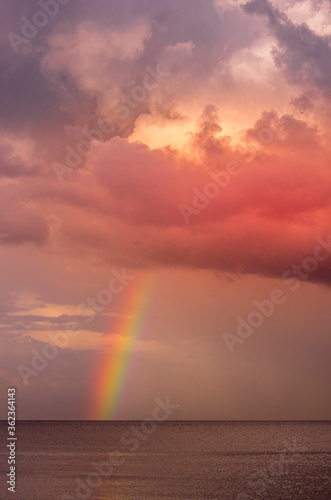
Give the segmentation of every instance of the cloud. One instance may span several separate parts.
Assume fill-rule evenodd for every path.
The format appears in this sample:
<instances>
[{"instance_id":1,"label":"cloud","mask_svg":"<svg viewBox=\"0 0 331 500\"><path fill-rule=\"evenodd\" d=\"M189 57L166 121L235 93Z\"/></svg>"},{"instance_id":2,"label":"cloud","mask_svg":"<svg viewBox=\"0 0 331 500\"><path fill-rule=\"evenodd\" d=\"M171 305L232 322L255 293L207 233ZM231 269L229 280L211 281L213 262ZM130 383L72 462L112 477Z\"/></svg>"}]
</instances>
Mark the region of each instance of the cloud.
<instances>
[{"instance_id":1,"label":"cloud","mask_svg":"<svg viewBox=\"0 0 331 500\"><path fill-rule=\"evenodd\" d=\"M53 80L66 92L70 84L74 85L84 94L97 100L99 108L104 113L110 112L111 105L120 94L120 90L125 81L130 80L130 74L127 70L132 62L143 54L145 41L151 36L149 27L146 21L142 20L134 25L120 30L106 30L100 31L100 27L90 22L82 23L74 31L55 33L49 39L49 50L44 56L41 62L41 70Z\"/></svg>"},{"instance_id":2,"label":"cloud","mask_svg":"<svg viewBox=\"0 0 331 500\"><path fill-rule=\"evenodd\" d=\"M292 98L291 103L294 107L297 110L302 114L313 109L314 105L313 103L314 93L313 91L307 91L297 96Z\"/></svg>"},{"instance_id":3,"label":"cloud","mask_svg":"<svg viewBox=\"0 0 331 500\"><path fill-rule=\"evenodd\" d=\"M280 116L274 111L265 111L252 128L246 130L246 139L258 150L253 161L247 163L245 154L240 153L242 146L234 144L221 130L215 108L210 105L201 115L197 132L190 137L190 148L183 152L168 148L151 149L146 145L117 137L104 142L96 142L87 157L85 167L76 171L63 183L43 181L31 196L43 214L51 214L57 222L53 228L53 241L62 251L87 257L91 254L100 261L131 267L179 266L258 274L279 277L286 268L310 255L316 245L316 238L327 236L330 220L330 175L328 167L328 150L318 129L290 115ZM232 178L230 184L204 206L203 195L206 185L212 181L211 174L219 174L229 162L235 162L241 170L239 175ZM178 207L182 203L192 207L199 191L198 210L190 217L190 224L186 224ZM330 265L326 262L320 270L311 278L329 282ZM261 144L258 139L260 129L268 128L273 135L271 144Z\"/></svg>"},{"instance_id":4,"label":"cloud","mask_svg":"<svg viewBox=\"0 0 331 500\"><path fill-rule=\"evenodd\" d=\"M36 176L45 170L44 162L33 159L32 144L28 141L7 136L0 137L0 177L6 177L10 178L32 176Z\"/></svg>"},{"instance_id":5,"label":"cloud","mask_svg":"<svg viewBox=\"0 0 331 500\"><path fill-rule=\"evenodd\" d=\"M257 274L279 277L285 269L311 253L317 237L326 236L328 231L330 201L330 175L328 167L328 149L325 139L317 127L289 115L280 116L275 110L264 111L254 125L243 133L245 142L256 149L251 162L246 161L250 155L242 154L242 143L236 144L222 130L216 107L210 104L203 111L197 123L196 132L188 136L187 146L182 152L169 147L153 149L144 144L117 137L101 142L95 141L83 167L74 171L61 183L51 175L35 172L29 182L7 185L1 202L5 208L0 231L8 234L4 245L29 241L44 245L61 253L88 257L92 253L95 259L131 268L140 267L178 266ZM241 173L232 177L229 185L206 203L205 189L231 161ZM195 209L187 225L179 208L181 204ZM325 275L320 271L311 278L329 282L329 264L324 263ZM268 130L271 138L268 144L261 143L261 130ZM307 226L308 219L316 226Z\"/></svg>"},{"instance_id":6,"label":"cloud","mask_svg":"<svg viewBox=\"0 0 331 500\"><path fill-rule=\"evenodd\" d=\"M289 82L307 88L313 87L321 91L330 99L331 97L330 85L331 81L331 49L328 37L319 35L315 33L305 24L296 24L288 19L285 13L281 12L268 0L251 0L245 4L243 8L246 13L266 17L271 31L279 44L279 48L274 48L273 52L275 63L284 70Z\"/></svg>"},{"instance_id":7,"label":"cloud","mask_svg":"<svg viewBox=\"0 0 331 500\"><path fill-rule=\"evenodd\" d=\"M0 223L1 232L7 234L6 238L2 240L2 246L13 245L19 245L26 242L33 243L38 245L45 244L49 236L49 222L40 212L40 207L36 208L31 208L27 199L20 201L20 190L13 186L0 186L0 208L1 212Z\"/></svg>"}]
</instances>

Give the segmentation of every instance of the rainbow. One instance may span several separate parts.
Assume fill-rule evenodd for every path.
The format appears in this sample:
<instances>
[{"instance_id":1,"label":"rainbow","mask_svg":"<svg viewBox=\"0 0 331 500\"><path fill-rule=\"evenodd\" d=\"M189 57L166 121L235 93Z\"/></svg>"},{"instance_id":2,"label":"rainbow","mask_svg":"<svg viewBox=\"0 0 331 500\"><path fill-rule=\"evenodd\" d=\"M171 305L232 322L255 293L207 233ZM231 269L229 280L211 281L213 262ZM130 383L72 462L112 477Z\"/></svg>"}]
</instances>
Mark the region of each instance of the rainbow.
<instances>
[{"instance_id":1,"label":"rainbow","mask_svg":"<svg viewBox=\"0 0 331 500\"><path fill-rule=\"evenodd\" d=\"M88 411L90 420L104 420L113 419L125 384L126 378L130 365L130 359L133 348L136 341L142 332L154 287L155 277L152 273L141 277L135 277L133 281L128 285L128 289L122 292L124 297L121 309L124 313L119 316L119 321L111 331L121 339L112 347L110 352L104 353L98 361L98 365L93 390L92 401L89 401L89 409Z\"/></svg>"}]
</instances>

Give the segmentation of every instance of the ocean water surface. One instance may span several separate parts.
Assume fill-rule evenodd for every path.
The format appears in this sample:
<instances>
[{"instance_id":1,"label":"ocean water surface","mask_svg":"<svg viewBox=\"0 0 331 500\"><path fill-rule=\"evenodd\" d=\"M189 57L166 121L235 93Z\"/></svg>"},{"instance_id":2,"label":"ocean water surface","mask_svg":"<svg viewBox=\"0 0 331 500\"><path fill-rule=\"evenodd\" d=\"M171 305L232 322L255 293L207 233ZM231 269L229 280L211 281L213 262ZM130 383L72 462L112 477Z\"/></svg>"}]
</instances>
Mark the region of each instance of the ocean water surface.
<instances>
[{"instance_id":1,"label":"ocean water surface","mask_svg":"<svg viewBox=\"0 0 331 500\"><path fill-rule=\"evenodd\" d=\"M1 449L1 498L10 498L18 500L165 500L176 499L191 500L214 499L244 500L252 499L289 500L331 500L331 473L330 422L176 422L148 423L142 427L140 422L123 422L25 421L17 423L17 482L15 494L7 492L3 479L8 471L5 444ZM7 424L1 422L1 442L6 443Z\"/></svg>"}]
</instances>

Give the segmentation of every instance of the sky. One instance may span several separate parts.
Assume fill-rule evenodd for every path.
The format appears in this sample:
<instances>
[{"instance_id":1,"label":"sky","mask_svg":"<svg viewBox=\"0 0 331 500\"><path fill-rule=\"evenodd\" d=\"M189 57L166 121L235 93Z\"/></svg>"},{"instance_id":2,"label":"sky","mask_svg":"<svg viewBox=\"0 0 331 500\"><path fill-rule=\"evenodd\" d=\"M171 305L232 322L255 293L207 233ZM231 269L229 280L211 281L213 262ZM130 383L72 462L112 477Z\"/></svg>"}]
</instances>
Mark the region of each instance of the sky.
<instances>
[{"instance_id":1,"label":"sky","mask_svg":"<svg viewBox=\"0 0 331 500\"><path fill-rule=\"evenodd\" d=\"M179 405L172 418L195 420L278 420L331 419L330 383L331 189L331 4L325 0L252 0L245 2L213 0L56 0L19 0L3 4L0 28L0 276L0 398L5 403L8 387L16 387L18 419L143 419L150 416L157 398ZM4 403L0 417L7 418ZM108 413L99 409L109 403Z\"/></svg>"}]
</instances>

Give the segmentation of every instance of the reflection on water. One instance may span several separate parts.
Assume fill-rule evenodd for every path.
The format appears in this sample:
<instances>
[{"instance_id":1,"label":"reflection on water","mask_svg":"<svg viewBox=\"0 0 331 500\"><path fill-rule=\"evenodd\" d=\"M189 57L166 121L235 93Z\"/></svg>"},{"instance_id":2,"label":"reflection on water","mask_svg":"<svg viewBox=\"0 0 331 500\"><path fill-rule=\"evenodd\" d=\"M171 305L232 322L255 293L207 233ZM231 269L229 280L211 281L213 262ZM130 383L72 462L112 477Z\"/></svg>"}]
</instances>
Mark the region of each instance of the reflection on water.
<instances>
[{"instance_id":1,"label":"reflection on water","mask_svg":"<svg viewBox=\"0 0 331 500\"><path fill-rule=\"evenodd\" d=\"M135 452L132 440L123 438L133 426L135 422L20 422L17 429L18 441L17 499L26 500L70 500L74 499L115 500L226 499L238 500L259 499L282 500L331 500L330 471L330 423L316 422L311 423L187 422L166 422L158 424L157 429L145 439L141 439ZM5 452L1 451L1 475L6 474ZM5 441L6 426L1 424L2 443Z\"/></svg>"}]
</instances>

